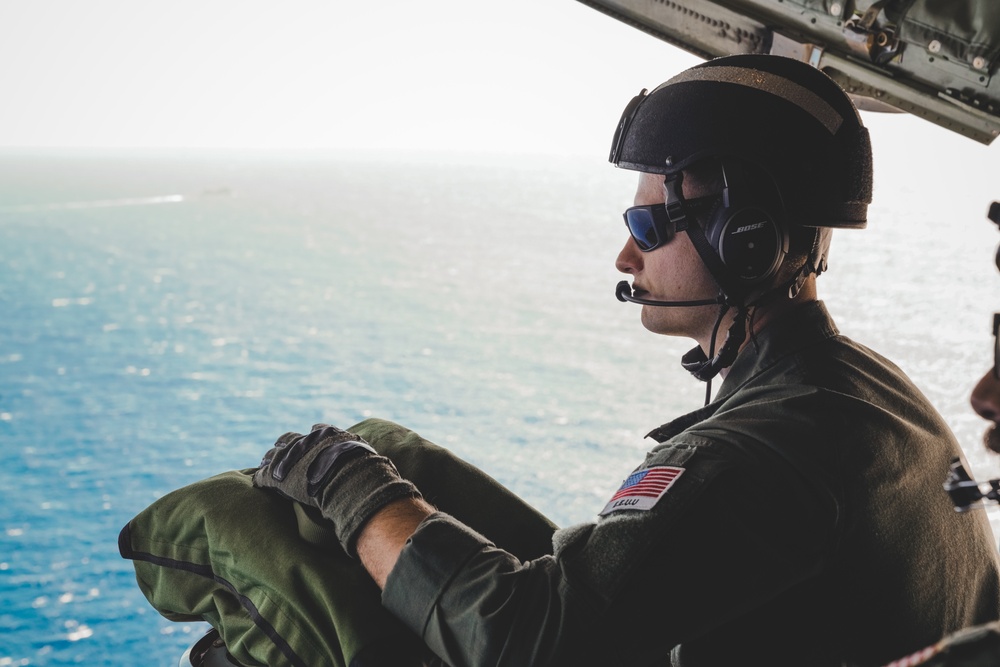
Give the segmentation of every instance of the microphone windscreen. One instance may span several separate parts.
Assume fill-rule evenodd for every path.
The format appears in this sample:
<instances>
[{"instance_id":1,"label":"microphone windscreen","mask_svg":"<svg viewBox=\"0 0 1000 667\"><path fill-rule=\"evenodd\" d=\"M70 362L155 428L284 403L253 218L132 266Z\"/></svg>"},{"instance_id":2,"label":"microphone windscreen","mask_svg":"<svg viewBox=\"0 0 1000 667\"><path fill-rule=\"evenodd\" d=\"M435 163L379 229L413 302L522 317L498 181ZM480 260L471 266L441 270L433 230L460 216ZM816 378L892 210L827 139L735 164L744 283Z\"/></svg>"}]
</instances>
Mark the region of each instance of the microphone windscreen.
<instances>
[{"instance_id":1,"label":"microphone windscreen","mask_svg":"<svg viewBox=\"0 0 1000 667\"><path fill-rule=\"evenodd\" d=\"M632 291L629 284L627 280L623 280L618 283L616 289L616 298L622 302L626 302L627 300L625 297L626 294L631 295Z\"/></svg>"}]
</instances>

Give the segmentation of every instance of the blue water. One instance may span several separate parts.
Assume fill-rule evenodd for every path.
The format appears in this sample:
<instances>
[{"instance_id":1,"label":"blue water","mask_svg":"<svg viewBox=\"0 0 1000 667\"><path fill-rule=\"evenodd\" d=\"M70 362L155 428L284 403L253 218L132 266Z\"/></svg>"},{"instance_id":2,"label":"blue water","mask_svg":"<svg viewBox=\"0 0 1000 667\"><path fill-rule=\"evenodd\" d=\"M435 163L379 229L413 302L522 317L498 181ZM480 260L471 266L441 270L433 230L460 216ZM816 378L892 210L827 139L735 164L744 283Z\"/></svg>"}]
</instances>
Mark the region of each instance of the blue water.
<instances>
[{"instance_id":1,"label":"blue water","mask_svg":"<svg viewBox=\"0 0 1000 667\"><path fill-rule=\"evenodd\" d=\"M593 161L552 158L393 158L228 154L6 152L0 156L0 447L5 470L0 495L0 665L172 665L204 626L169 623L150 609L135 585L131 565L117 556L116 533L134 514L168 491L218 472L253 465L278 435L323 421L346 426L372 414L404 423L482 466L561 524L589 519L646 450L641 436L653 426L700 405L704 388L679 369L677 358L691 343L656 337L640 328L637 308L614 301L614 258L625 236L619 212L630 203L635 176ZM966 406L967 393L991 354L988 326L998 280L990 263L996 234L981 219L992 193L959 212L912 204L917 190L883 190L898 204L873 207L871 230L837 234L830 275L821 279L824 296L844 331L896 359L941 407L982 476L996 471L976 445L982 426Z\"/></svg>"}]
</instances>

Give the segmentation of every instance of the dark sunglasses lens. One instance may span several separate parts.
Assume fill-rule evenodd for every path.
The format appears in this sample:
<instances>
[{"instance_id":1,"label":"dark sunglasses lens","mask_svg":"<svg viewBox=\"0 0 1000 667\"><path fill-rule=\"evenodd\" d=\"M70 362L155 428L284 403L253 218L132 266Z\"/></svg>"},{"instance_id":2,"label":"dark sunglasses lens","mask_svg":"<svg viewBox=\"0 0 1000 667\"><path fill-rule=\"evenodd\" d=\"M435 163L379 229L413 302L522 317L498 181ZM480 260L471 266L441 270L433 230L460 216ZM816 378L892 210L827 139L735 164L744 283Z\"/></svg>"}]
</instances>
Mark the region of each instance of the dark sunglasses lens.
<instances>
[{"instance_id":1,"label":"dark sunglasses lens","mask_svg":"<svg viewBox=\"0 0 1000 667\"><path fill-rule=\"evenodd\" d=\"M660 241L656 229L652 213L648 208L634 208L626 211L625 217L628 228L632 236L641 250L647 251L659 245Z\"/></svg>"}]
</instances>

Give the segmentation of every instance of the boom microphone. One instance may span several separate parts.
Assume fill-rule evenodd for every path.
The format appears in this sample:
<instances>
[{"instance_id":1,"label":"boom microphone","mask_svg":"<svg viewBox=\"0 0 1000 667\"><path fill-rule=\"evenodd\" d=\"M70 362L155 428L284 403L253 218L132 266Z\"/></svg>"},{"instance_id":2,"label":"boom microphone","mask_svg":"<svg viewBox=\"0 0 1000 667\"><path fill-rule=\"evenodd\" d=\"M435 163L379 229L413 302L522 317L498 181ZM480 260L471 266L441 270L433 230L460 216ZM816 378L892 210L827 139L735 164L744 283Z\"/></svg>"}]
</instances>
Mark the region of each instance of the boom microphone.
<instances>
[{"instance_id":1,"label":"boom microphone","mask_svg":"<svg viewBox=\"0 0 1000 667\"><path fill-rule=\"evenodd\" d=\"M619 282L616 288L616 296L619 301L644 305L670 307L684 307L710 305L717 305L725 303L725 298L721 295L713 299L707 299L688 301L661 301L639 298L634 296L630 285L626 279Z\"/></svg>"}]
</instances>

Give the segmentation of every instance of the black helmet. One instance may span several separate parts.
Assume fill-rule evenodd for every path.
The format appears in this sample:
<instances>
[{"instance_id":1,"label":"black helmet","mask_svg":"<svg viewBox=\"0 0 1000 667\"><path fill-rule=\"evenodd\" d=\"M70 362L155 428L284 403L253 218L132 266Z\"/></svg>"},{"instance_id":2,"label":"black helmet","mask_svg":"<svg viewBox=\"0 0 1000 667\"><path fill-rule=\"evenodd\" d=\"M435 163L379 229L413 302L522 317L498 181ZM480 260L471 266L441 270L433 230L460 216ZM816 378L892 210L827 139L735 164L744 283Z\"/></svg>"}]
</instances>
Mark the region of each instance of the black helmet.
<instances>
[{"instance_id":1,"label":"black helmet","mask_svg":"<svg viewBox=\"0 0 1000 667\"><path fill-rule=\"evenodd\" d=\"M867 221L867 204L871 201L872 179L870 139L850 98L832 79L808 64L789 58L770 55L747 54L718 58L686 70L647 94L644 89L627 107L618 126L609 160L617 166L650 173L675 174L705 157L733 157L764 170L778 186L789 224L813 227L863 228Z\"/></svg>"}]
</instances>

